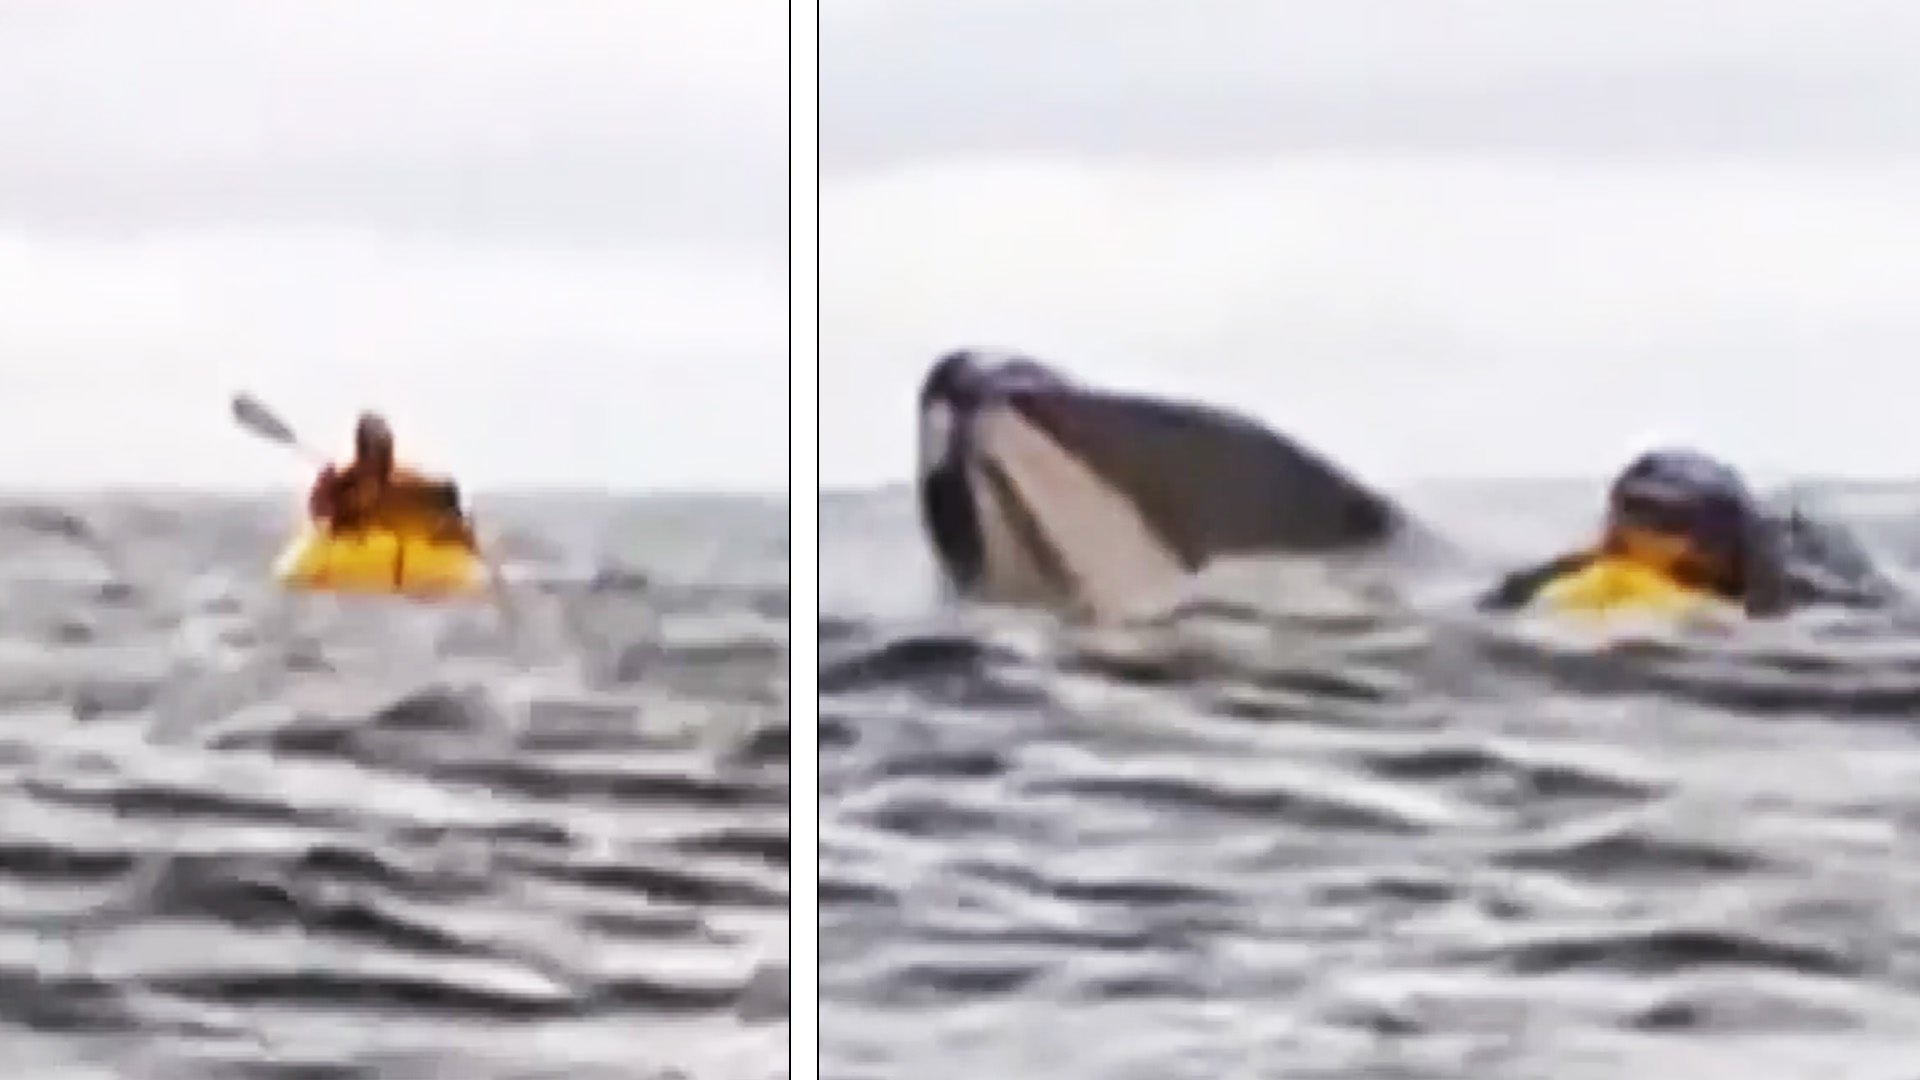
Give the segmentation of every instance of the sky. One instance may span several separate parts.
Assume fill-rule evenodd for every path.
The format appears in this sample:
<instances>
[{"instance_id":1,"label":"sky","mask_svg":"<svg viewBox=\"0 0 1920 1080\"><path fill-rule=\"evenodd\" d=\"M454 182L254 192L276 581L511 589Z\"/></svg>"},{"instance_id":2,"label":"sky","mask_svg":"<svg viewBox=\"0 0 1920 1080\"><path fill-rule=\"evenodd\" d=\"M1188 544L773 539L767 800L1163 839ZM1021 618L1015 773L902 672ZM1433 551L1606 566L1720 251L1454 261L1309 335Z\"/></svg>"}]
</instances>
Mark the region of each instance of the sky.
<instances>
[{"instance_id":1,"label":"sky","mask_svg":"<svg viewBox=\"0 0 1920 1080\"><path fill-rule=\"evenodd\" d=\"M935 356L963 345L1029 353L1095 383L1233 404L1383 482L1465 477L1603 476L1647 444L1684 441L1723 454L1761 478L1920 476L1920 67L1911 62L1920 9L1905 1L1661 0L1322 0L822 0L822 474L827 487L863 486L907 479L913 468L914 392Z\"/></svg>"},{"instance_id":2,"label":"sky","mask_svg":"<svg viewBox=\"0 0 1920 1080\"><path fill-rule=\"evenodd\" d=\"M22 0L0 15L0 488L162 484L240 490L304 482L303 461L240 433L226 417L230 395L244 389L267 401L318 447L344 451L356 411L376 407L393 419L402 455L480 489L553 485L638 490L784 491L787 472L787 8L784 0L93 0Z\"/></svg>"}]
</instances>

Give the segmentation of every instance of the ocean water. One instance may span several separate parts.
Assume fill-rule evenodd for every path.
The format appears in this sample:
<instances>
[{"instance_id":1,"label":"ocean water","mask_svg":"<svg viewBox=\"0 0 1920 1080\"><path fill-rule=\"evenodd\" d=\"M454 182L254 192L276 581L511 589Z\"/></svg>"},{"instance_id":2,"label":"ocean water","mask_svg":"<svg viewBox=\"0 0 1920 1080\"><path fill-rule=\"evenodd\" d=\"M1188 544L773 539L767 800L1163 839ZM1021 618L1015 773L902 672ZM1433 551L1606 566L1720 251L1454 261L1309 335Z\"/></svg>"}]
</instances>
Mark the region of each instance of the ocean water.
<instances>
[{"instance_id":1,"label":"ocean water","mask_svg":"<svg viewBox=\"0 0 1920 1080\"><path fill-rule=\"evenodd\" d=\"M1721 631L1621 625L1583 629L1475 615L1462 602L1485 578L1410 582L1296 565L1210 579L1194 601L1153 624L1095 631L1016 612L942 609L905 492L834 496L822 503L821 832L822 1076L836 1080L980 1078L1548 1078L1916 1079L1920 1068L1920 639L1882 619L1824 615ZM1599 482L1458 484L1407 493L1412 507L1490 566L1521 563L1577 543L1597 515ZM1920 555L1920 489L1812 486L1808 503L1860 526L1869 545L1909 573Z\"/></svg>"},{"instance_id":2,"label":"ocean water","mask_svg":"<svg viewBox=\"0 0 1920 1080\"><path fill-rule=\"evenodd\" d=\"M788 764L786 506L777 500L530 497L479 502L482 532L495 532L512 586L510 608L286 596L264 574L290 528L287 500L126 494L0 504L0 1047L7 1076L193 1078L759 1078L787 1076Z\"/></svg>"}]
</instances>

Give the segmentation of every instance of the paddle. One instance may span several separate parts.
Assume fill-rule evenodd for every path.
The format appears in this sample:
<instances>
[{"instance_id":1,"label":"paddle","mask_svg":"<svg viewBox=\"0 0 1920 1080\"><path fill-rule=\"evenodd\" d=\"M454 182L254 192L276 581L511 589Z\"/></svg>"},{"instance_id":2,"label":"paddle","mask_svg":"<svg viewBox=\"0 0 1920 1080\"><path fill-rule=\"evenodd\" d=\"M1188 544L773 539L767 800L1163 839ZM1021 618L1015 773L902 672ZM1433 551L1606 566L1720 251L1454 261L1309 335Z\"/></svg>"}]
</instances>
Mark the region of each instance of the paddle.
<instances>
[{"instance_id":1,"label":"paddle","mask_svg":"<svg viewBox=\"0 0 1920 1080\"><path fill-rule=\"evenodd\" d=\"M329 462L328 456L305 443L288 423L261 401L242 391L233 397L231 407L233 417L242 428L264 440L289 448L320 464ZM499 566L483 549L475 551L487 573L496 604L511 623L517 620L506 593L504 576Z\"/></svg>"},{"instance_id":2,"label":"paddle","mask_svg":"<svg viewBox=\"0 0 1920 1080\"><path fill-rule=\"evenodd\" d=\"M305 444L288 424L257 398L243 392L235 395L232 401L232 412L235 419L243 428L262 439L280 444L320 463L327 462L327 456Z\"/></svg>"}]
</instances>

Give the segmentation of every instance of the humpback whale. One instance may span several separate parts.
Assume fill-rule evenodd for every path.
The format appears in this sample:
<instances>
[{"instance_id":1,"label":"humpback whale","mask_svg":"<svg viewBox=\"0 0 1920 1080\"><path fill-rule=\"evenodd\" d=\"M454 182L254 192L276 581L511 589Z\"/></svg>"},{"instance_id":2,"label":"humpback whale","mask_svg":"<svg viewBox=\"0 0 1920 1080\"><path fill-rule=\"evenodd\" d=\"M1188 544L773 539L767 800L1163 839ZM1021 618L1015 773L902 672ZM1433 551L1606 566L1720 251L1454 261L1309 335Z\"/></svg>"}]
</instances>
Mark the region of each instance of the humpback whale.
<instances>
[{"instance_id":1,"label":"humpback whale","mask_svg":"<svg viewBox=\"0 0 1920 1080\"><path fill-rule=\"evenodd\" d=\"M1138 613L1170 601L1187 576L1218 558L1267 553L1321 554L1381 545L1408 526L1401 509L1310 450L1243 415L1213 406L1094 388L1032 359L962 350L939 357L923 381L919 396L919 496L921 521L950 589L970 599L1062 609L1097 618Z\"/></svg>"}]
</instances>

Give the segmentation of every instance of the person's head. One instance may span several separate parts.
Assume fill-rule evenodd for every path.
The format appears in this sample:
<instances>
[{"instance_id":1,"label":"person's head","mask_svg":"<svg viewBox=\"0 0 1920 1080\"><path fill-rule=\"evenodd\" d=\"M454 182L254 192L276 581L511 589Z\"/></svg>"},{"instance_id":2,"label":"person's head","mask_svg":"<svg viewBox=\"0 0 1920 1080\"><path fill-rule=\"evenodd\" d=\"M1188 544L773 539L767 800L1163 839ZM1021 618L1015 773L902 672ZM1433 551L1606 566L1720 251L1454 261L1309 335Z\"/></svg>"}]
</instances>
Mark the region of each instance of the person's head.
<instances>
[{"instance_id":1,"label":"person's head","mask_svg":"<svg viewBox=\"0 0 1920 1080\"><path fill-rule=\"evenodd\" d=\"M1732 468L1705 455L1687 450L1654 450L1639 456L1616 478L1609 491L1603 546L1607 551L1691 581L1733 588L1743 572L1746 545L1755 509L1745 483Z\"/></svg>"},{"instance_id":2,"label":"person's head","mask_svg":"<svg viewBox=\"0 0 1920 1080\"><path fill-rule=\"evenodd\" d=\"M355 426L354 443L356 461L372 466L382 473L390 471L394 464L393 435L385 419L376 413L368 411L361 414Z\"/></svg>"}]
</instances>

